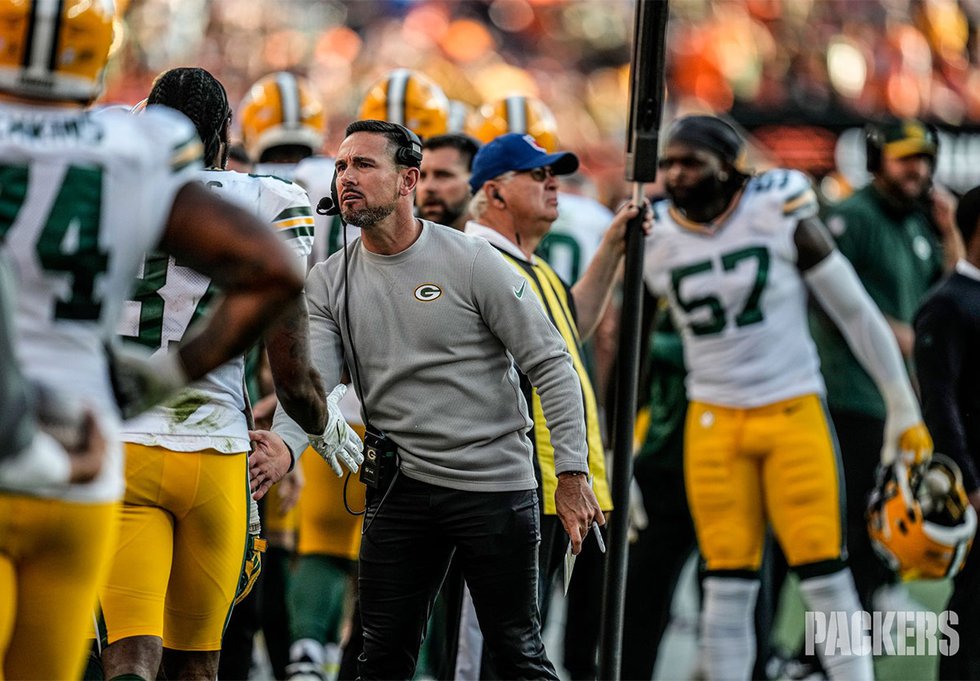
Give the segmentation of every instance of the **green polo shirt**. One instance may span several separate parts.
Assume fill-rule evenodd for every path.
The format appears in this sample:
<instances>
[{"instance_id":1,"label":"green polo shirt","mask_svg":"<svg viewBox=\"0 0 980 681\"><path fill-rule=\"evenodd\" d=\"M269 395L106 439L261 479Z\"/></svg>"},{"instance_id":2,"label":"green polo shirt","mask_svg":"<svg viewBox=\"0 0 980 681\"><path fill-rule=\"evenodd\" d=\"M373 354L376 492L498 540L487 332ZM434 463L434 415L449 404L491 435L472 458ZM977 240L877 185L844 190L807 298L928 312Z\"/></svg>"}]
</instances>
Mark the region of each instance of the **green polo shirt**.
<instances>
[{"instance_id":1,"label":"green polo shirt","mask_svg":"<svg viewBox=\"0 0 980 681\"><path fill-rule=\"evenodd\" d=\"M924 210L900 211L890 205L873 185L869 184L828 211L826 222L842 253L850 260L868 293L885 316L910 324L925 293L943 274L943 256L941 248ZM840 332L826 314L812 306L810 318L812 334L816 343L827 388L828 403L832 409L855 412L883 419L886 414L884 403L871 378L853 355Z\"/></svg>"}]
</instances>

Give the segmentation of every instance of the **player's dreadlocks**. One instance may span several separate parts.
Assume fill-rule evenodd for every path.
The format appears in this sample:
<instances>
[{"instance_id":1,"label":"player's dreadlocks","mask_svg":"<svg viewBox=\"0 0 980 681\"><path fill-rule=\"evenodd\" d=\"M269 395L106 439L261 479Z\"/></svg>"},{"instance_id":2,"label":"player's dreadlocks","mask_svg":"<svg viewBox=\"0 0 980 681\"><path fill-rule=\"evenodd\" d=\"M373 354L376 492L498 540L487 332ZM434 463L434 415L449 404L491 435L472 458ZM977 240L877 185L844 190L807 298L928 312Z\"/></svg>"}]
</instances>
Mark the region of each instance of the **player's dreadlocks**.
<instances>
[{"instance_id":1,"label":"player's dreadlocks","mask_svg":"<svg viewBox=\"0 0 980 681\"><path fill-rule=\"evenodd\" d=\"M204 145L204 158L206 166L224 168L227 162L228 146L228 130L232 114L224 86L206 70L195 67L183 67L169 70L159 75L155 81L148 98L148 104L160 104L180 111L193 122Z\"/></svg>"}]
</instances>

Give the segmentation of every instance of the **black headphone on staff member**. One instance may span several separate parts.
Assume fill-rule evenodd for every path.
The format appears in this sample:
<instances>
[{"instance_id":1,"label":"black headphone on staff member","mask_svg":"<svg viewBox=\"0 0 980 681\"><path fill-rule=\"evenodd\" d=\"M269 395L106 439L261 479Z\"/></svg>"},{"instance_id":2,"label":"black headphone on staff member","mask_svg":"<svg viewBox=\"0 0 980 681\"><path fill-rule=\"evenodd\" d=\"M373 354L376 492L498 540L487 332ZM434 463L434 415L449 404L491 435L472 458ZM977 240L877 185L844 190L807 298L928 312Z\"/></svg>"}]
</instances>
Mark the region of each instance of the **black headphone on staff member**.
<instances>
[{"instance_id":1,"label":"black headphone on staff member","mask_svg":"<svg viewBox=\"0 0 980 681\"><path fill-rule=\"evenodd\" d=\"M422 143L419 137L414 132L399 124L384 122L386 126L390 126L399 136L399 144L395 154L395 160L397 164L416 168L420 167L423 156ZM318 214L331 216L340 214L340 205L337 187L337 174L335 170L332 181L330 196L321 198L318 203L316 209ZM359 121L348 127L348 135L358 131L349 129L364 121ZM379 131L379 135L384 133Z\"/></svg>"},{"instance_id":2,"label":"black headphone on staff member","mask_svg":"<svg viewBox=\"0 0 980 681\"><path fill-rule=\"evenodd\" d=\"M399 147L396 152L396 162L402 165L419 168L423 159L422 142L418 135L409 129L401 125L392 123L401 133L401 142Z\"/></svg>"}]
</instances>

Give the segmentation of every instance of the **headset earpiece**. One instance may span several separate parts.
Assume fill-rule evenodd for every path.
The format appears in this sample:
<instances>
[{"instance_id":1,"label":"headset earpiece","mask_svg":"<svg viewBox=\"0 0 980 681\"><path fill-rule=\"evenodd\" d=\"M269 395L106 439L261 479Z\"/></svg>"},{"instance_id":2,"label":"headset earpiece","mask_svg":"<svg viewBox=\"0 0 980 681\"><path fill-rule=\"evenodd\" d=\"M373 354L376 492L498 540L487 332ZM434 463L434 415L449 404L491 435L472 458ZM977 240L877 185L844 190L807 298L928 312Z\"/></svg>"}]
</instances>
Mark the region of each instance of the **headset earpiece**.
<instances>
[{"instance_id":1,"label":"headset earpiece","mask_svg":"<svg viewBox=\"0 0 980 681\"><path fill-rule=\"evenodd\" d=\"M865 129L866 168L868 172L873 173L880 171L882 164L882 156L884 145L884 134L882 130L879 126L872 124L868 124Z\"/></svg>"},{"instance_id":2,"label":"headset earpiece","mask_svg":"<svg viewBox=\"0 0 980 681\"><path fill-rule=\"evenodd\" d=\"M927 139L934 147L936 151L936 154L934 158L934 166L937 159L938 161L939 145L940 147L939 132L938 127L932 124L924 124Z\"/></svg>"},{"instance_id":3,"label":"headset earpiece","mask_svg":"<svg viewBox=\"0 0 980 681\"><path fill-rule=\"evenodd\" d=\"M328 216L340 215L340 205L337 186L337 173L335 169L330 188L330 196L321 198L316 207L317 213Z\"/></svg>"},{"instance_id":4,"label":"headset earpiece","mask_svg":"<svg viewBox=\"0 0 980 681\"><path fill-rule=\"evenodd\" d=\"M395 158L398 164L416 168L420 167L423 156L421 139L414 132L403 126L394 123L399 130L402 138L398 149Z\"/></svg>"}]
</instances>

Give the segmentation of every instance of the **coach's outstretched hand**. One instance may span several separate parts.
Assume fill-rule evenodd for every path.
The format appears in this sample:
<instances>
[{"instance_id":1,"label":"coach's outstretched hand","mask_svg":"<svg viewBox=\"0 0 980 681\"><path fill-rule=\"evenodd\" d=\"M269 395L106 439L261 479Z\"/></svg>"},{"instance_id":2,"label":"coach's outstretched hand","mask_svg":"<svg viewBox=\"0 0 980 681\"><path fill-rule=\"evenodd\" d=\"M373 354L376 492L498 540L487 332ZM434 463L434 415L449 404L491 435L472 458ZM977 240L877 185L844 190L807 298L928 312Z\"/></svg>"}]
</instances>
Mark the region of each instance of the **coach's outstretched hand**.
<instances>
[{"instance_id":1,"label":"coach's outstretched hand","mask_svg":"<svg viewBox=\"0 0 980 681\"><path fill-rule=\"evenodd\" d=\"M249 435L253 448L249 458L250 488L254 499L258 501L267 493L272 486L284 478L289 471L293 463L292 454L280 436L273 432L264 430L249 431Z\"/></svg>"}]
</instances>

